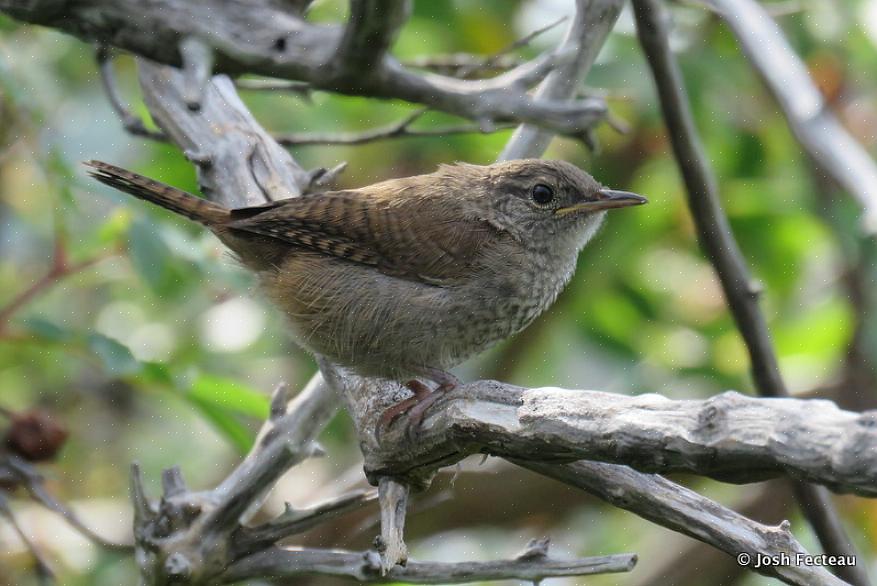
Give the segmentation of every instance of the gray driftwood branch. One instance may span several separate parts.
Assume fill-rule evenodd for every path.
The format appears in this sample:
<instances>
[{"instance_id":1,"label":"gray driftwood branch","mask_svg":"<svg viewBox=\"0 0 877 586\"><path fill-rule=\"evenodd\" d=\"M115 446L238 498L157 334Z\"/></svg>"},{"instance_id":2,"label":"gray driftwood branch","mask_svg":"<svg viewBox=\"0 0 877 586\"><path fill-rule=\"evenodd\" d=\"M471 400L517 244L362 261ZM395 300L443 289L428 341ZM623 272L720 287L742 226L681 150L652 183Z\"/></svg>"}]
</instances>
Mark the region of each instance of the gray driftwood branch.
<instances>
[{"instance_id":1,"label":"gray driftwood branch","mask_svg":"<svg viewBox=\"0 0 877 586\"><path fill-rule=\"evenodd\" d=\"M528 389L491 381L479 381L456 388L431 409L414 439L402 419L381 434L380 443L369 437L365 442L366 472L373 478L385 475L418 479L429 478L438 463L449 464L475 452L519 460L554 461L595 460L627 465L642 472L688 472L737 483L751 483L782 474L822 484L838 492L851 492L865 496L877 496L877 412L855 413L839 409L832 401L785 398L760 399L729 391L706 400L671 400L656 394L629 396L602 392L544 388ZM362 429L372 429L381 406L363 401L356 407Z\"/></svg>"},{"instance_id":2,"label":"gray driftwood branch","mask_svg":"<svg viewBox=\"0 0 877 586\"><path fill-rule=\"evenodd\" d=\"M517 464L581 489L615 506L632 512L645 519L713 546L738 560L741 553L746 553L754 560L758 554L781 557L784 553L792 560L799 554L807 555L806 551L794 537L787 521L774 528L755 522L686 488L657 475L640 473L626 466L584 461L563 465L540 462L511 460ZM838 585L847 583L832 574L824 567L799 564L767 565L759 568L751 567L756 572L777 578L789 584L812 585Z\"/></svg>"},{"instance_id":3,"label":"gray driftwood branch","mask_svg":"<svg viewBox=\"0 0 877 586\"><path fill-rule=\"evenodd\" d=\"M405 566L397 566L383 574L381 570L381 560L374 551L356 552L298 549L278 549L255 554L234 564L221 579L228 582L257 577L286 578L315 573L351 578L361 582L427 584L452 584L511 579L529 581L537 583L545 578L626 572L632 570L636 563L636 555L620 554L566 560L549 558L547 545L537 549L529 548L513 559L484 562L446 563L409 561Z\"/></svg>"},{"instance_id":4,"label":"gray driftwood branch","mask_svg":"<svg viewBox=\"0 0 877 586\"><path fill-rule=\"evenodd\" d=\"M529 96L528 89L575 56L563 50L548 53L490 79L463 80L431 73L417 73L403 66L387 52L405 15L407 3L399 0L388 1L360 0L353 2L350 19L346 26L310 23L274 0L225 1L220 0L143 2L136 0L87 0L83 1L31 0L0 0L0 9L16 19L62 30L85 40L117 47L159 63L185 67L188 79L183 90L187 107L199 106L192 90L203 91L205 65L217 73L236 75L247 73L307 82L313 88L345 94L405 100L477 121L485 130L498 122L528 122L564 135L583 137L606 115L605 102L594 97L571 100ZM616 5L605 1L588 3L593 6Z\"/></svg>"}]
</instances>

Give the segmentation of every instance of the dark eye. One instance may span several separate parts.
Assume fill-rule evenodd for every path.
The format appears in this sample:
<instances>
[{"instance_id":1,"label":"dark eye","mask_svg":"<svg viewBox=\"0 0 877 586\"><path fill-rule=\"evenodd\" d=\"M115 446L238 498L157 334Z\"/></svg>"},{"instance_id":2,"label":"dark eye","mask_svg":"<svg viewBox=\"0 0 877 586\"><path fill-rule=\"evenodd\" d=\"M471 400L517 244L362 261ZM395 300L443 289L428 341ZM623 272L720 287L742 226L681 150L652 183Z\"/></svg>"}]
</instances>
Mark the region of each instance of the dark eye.
<instances>
[{"instance_id":1,"label":"dark eye","mask_svg":"<svg viewBox=\"0 0 877 586\"><path fill-rule=\"evenodd\" d=\"M550 203L554 197L554 190L549 186L542 184L538 184L533 187L531 194L533 199L537 204L544 205Z\"/></svg>"}]
</instances>

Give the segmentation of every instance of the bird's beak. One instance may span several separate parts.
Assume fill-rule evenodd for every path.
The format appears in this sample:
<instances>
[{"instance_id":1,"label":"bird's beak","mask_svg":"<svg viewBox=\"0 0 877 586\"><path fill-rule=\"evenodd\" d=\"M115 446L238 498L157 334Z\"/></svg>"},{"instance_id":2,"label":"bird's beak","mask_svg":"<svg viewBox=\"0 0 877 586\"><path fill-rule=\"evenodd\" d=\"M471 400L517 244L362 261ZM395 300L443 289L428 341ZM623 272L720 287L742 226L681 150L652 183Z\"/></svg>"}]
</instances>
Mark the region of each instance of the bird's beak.
<instances>
[{"instance_id":1,"label":"bird's beak","mask_svg":"<svg viewBox=\"0 0 877 586\"><path fill-rule=\"evenodd\" d=\"M607 189L601 189L597 194L597 199L582 202L569 206L557 209L555 214L562 216L572 213L583 212L590 212L645 204L649 201L640 195L630 192Z\"/></svg>"}]
</instances>

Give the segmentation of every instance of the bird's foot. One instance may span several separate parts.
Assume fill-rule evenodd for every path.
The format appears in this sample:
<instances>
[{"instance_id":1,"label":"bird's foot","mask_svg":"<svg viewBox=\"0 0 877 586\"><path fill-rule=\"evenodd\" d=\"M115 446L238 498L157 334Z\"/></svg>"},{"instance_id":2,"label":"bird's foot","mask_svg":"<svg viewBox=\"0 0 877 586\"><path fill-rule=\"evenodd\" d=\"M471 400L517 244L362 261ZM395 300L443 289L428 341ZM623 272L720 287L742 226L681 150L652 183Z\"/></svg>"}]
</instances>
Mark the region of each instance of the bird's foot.
<instances>
[{"instance_id":1,"label":"bird's foot","mask_svg":"<svg viewBox=\"0 0 877 586\"><path fill-rule=\"evenodd\" d=\"M438 387L431 391L428 386L419 380L413 379L404 384L414 395L388 408L381 416L375 430L376 439L380 444L380 436L399 416L406 415L408 419L408 428L405 434L411 437L415 436L421 425L428 409L432 405L446 393L459 385L459 380L449 373L437 370L430 370L429 375L432 380L439 383Z\"/></svg>"}]
</instances>

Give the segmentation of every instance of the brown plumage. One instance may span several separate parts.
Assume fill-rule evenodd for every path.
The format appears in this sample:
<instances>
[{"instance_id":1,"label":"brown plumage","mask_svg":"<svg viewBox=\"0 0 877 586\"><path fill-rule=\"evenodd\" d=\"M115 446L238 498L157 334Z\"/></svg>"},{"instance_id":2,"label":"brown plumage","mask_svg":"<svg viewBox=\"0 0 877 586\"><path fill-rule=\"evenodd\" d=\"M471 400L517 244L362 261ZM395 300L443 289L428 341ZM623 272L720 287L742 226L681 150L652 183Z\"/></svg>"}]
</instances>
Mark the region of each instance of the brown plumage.
<instances>
[{"instance_id":1,"label":"brown plumage","mask_svg":"<svg viewBox=\"0 0 877 586\"><path fill-rule=\"evenodd\" d=\"M95 178L122 191L157 204L209 227L249 268L256 271L267 294L288 316L297 341L305 348L364 374L403 380L414 377L450 385L454 379L444 371L526 326L551 304L572 275L578 253L599 226L607 209L644 203L642 196L604 189L589 175L563 161L521 160L486 166L462 164L440 167L436 173L387 181L358 189L314 194L234 211L112 165L95 161L88 163Z\"/></svg>"}]
</instances>

